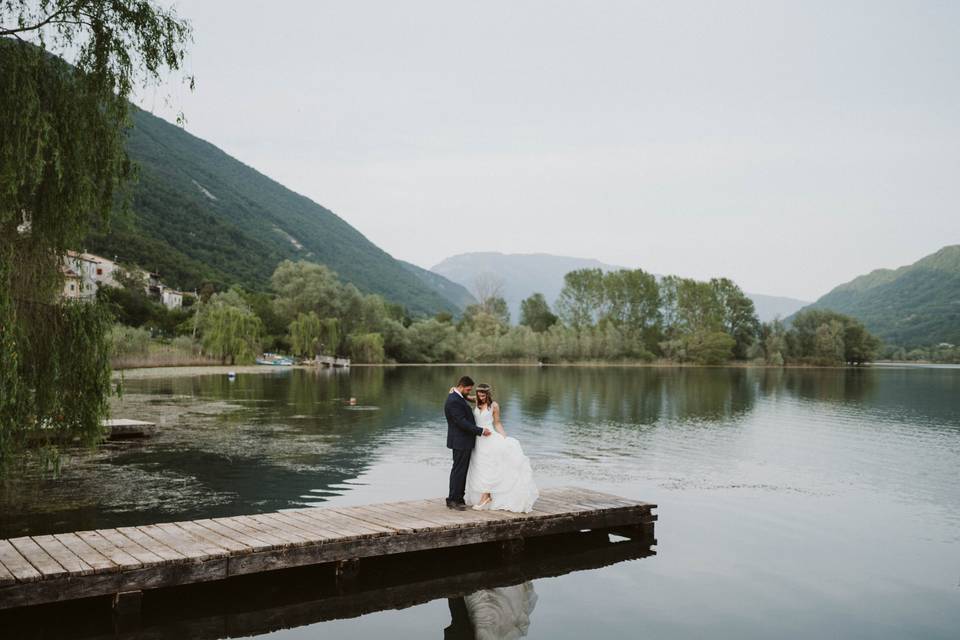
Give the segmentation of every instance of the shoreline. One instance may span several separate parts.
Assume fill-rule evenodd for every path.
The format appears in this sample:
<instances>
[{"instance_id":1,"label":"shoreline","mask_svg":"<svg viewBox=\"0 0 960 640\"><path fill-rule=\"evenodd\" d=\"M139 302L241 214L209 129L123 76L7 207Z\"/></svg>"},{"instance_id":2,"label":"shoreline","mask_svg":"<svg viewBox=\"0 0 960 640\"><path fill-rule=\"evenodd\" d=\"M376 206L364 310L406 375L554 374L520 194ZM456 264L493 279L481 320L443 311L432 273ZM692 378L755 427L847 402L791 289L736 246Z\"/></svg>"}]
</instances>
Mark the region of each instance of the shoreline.
<instances>
[{"instance_id":1,"label":"shoreline","mask_svg":"<svg viewBox=\"0 0 960 640\"><path fill-rule=\"evenodd\" d=\"M557 363L546 364L517 362L509 363L472 363L468 362L352 364L350 368L447 368L451 367L468 368L508 367L513 368L535 368L539 369L558 368L685 369L791 369L828 370L859 369L880 367L889 368L956 367L960 365L884 361L859 365L824 365L795 364L775 365L747 362L739 362L714 365L668 362L637 362L615 363L599 362ZM162 366L122 369L114 369L111 376L115 379L141 380L168 377L184 377L233 372L239 374L256 374L275 373L295 369L318 370L317 365L305 364L280 367L260 365L234 365L208 364L210 365Z\"/></svg>"}]
</instances>

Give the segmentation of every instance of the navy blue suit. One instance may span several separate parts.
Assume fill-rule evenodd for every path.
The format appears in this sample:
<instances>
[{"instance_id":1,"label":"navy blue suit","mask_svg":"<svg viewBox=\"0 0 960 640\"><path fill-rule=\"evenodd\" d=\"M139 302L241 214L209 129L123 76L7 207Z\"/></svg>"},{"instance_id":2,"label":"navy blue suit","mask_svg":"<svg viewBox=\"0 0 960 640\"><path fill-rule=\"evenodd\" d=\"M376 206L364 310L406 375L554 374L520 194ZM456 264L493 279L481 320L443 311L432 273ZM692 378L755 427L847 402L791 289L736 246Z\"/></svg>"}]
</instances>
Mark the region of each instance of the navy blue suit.
<instances>
[{"instance_id":1,"label":"navy blue suit","mask_svg":"<svg viewBox=\"0 0 960 640\"><path fill-rule=\"evenodd\" d=\"M447 447L453 450L453 463L450 475L448 502L463 503L466 485L466 479L472 451L475 446L477 437L483 435L483 429L477 426L473 411L467 400L455 392L451 392L445 402L444 411L447 422Z\"/></svg>"}]
</instances>

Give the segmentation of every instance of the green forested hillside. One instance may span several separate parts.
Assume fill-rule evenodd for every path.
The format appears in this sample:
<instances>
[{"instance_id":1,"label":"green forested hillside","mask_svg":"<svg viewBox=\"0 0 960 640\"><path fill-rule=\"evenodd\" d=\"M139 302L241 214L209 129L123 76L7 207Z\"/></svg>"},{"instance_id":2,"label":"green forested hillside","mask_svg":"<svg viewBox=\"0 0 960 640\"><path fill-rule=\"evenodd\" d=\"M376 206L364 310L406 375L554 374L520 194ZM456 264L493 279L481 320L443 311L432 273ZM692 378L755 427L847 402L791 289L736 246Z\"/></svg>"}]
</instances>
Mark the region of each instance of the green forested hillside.
<instances>
[{"instance_id":1,"label":"green forested hillside","mask_svg":"<svg viewBox=\"0 0 960 640\"><path fill-rule=\"evenodd\" d=\"M461 305L440 292L447 285L457 294L454 283L428 282L370 242L363 235L331 211L286 188L210 144L157 117L133 107L133 127L128 140L128 151L141 170L139 181L134 190L133 213L123 218L115 217L109 229L100 229L89 237L86 250L157 271L168 285L192 290L209 281L221 287L238 283L250 289L265 289L276 266L283 259L316 261L327 265L363 291L379 293L392 302L400 303L416 314L432 314L439 311L457 312Z\"/></svg>"},{"instance_id":2,"label":"green forested hillside","mask_svg":"<svg viewBox=\"0 0 960 640\"><path fill-rule=\"evenodd\" d=\"M879 269L835 288L808 308L831 309L860 319L870 331L888 343L908 347L935 345L942 342L960 344L960 245L951 245L913 264L896 269Z\"/></svg>"}]
</instances>

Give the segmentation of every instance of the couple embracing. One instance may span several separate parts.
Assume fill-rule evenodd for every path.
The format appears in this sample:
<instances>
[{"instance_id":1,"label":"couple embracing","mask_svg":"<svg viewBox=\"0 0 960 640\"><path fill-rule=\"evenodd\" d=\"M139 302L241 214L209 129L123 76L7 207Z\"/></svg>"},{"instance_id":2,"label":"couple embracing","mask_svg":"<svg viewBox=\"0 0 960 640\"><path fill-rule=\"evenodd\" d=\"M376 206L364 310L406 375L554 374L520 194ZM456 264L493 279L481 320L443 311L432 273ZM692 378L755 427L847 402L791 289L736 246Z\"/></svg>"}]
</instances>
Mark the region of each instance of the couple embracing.
<instances>
[{"instance_id":1,"label":"couple embracing","mask_svg":"<svg viewBox=\"0 0 960 640\"><path fill-rule=\"evenodd\" d=\"M474 380L464 375L450 391L444 407L447 424L447 447L452 450L453 463L450 475L449 493L446 502L448 509L465 510L468 503L478 510L502 510L525 513L531 511L539 495L533 476L530 463L517 440L507 436L500 418L500 407L493 399L491 386L483 383L477 385L474 397Z\"/></svg>"}]
</instances>

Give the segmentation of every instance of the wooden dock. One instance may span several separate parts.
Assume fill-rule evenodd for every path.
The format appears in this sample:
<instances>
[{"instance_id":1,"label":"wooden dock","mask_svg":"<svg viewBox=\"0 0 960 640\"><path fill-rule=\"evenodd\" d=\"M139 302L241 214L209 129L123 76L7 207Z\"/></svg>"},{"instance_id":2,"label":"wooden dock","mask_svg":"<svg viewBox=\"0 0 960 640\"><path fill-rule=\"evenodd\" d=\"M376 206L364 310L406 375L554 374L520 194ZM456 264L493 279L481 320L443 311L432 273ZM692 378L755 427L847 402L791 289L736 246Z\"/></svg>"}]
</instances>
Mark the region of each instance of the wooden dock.
<instances>
[{"instance_id":1,"label":"wooden dock","mask_svg":"<svg viewBox=\"0 0 960 640\"><path fill-rule=\"evenodd\" d=\"M113 439L147 437L153 435L156 431L156 423L130 419L108 419L103 422L104 427L107 432L108 438Z\"/></svg>"},{"instance_id":2,"label":"wooden dock","mask_svg":"<svg viewBox=\"0 0 960 640\"><path fill-rule=\"evenodd\" d=\"M0 610L96 596L130 594L131 598L146 590L194 584L277 570L326 563L338 563L346 573L354 572L362 558L501 541L508 548L522 548L524 538L570 533L596 529L614 529L630 537L632 530L650 536L645 527L656 520L655 505L579 488L544 489L533 512L526 514L491 511L453 511L446 508L442 498L360 506L304 508L252 515L25 537L0 541Z\"/></svg>"}]
</instances>

